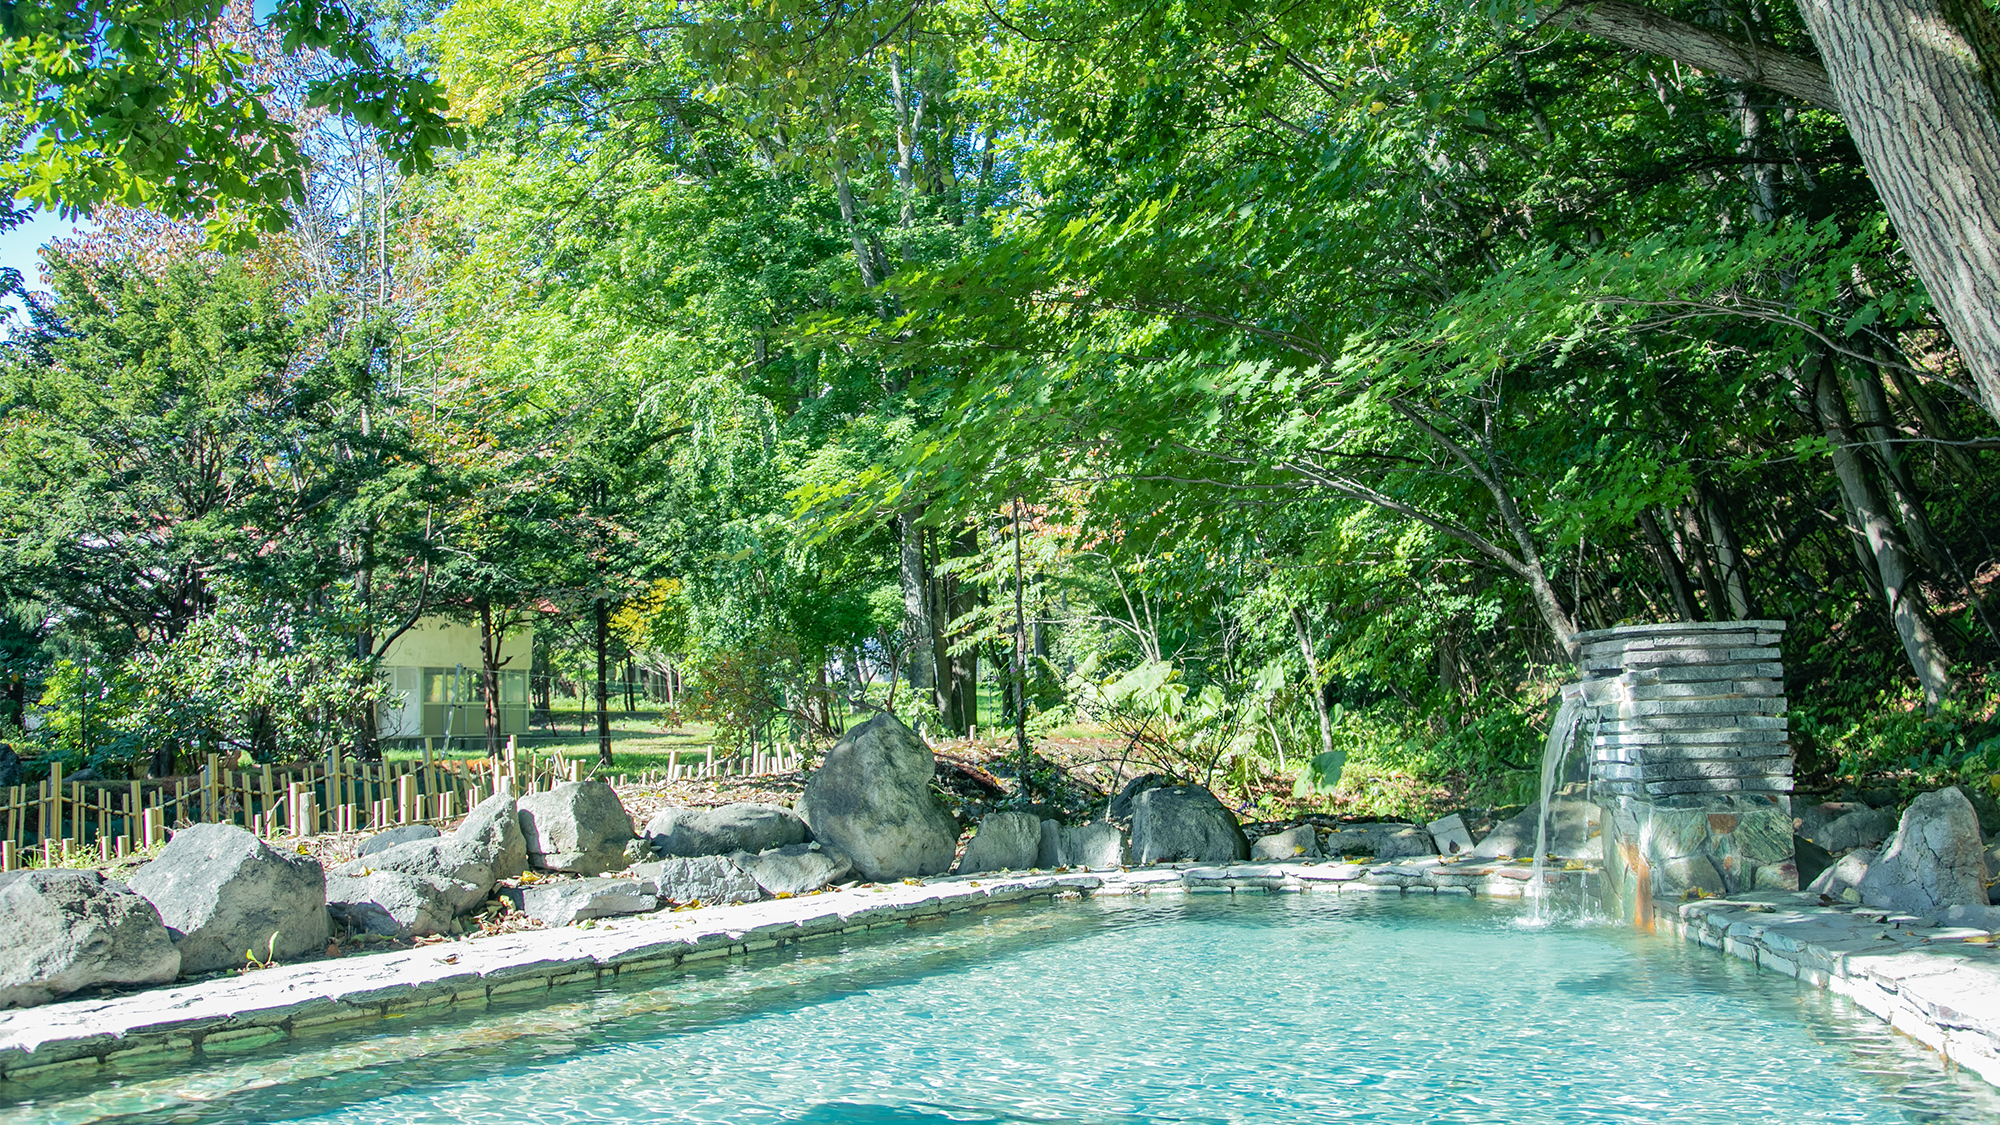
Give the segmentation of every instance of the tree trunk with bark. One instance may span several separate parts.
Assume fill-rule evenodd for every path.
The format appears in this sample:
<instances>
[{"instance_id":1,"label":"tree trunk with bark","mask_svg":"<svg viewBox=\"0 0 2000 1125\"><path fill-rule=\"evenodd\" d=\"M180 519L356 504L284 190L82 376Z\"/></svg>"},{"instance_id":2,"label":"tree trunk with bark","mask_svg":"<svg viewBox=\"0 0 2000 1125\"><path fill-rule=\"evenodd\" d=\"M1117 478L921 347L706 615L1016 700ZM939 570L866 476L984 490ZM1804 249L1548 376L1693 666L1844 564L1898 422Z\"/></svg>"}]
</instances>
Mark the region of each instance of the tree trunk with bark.
<instances>
[{"instance_id":1,"label":"tree trunk with bark","mask_svg":"<svg viewBox=\"0 0 2000 1125\"><path fill-rule=\"evenodd\" d=\"M610 767L613 763L611 745L608 701L607 660L609 617L608 603L601 593L594 600L595 697L598 729L598 755L601 766Z\"/></svg>"},{"instance_id":2,"label":"tree trunk with bark","mask_svg":"<svg viewBox=\"0 0 2000 1125\"><path fill-rule=\"evenodd\" d=\"M1825 434L1833 449L1832 459L1843 502L1852 525L1869 548L1869 559L1880 579L1882 593L1907 658L1929 702L1935 704L1955 692L1949 661L1924 615L1921 592L1901 532L1869 477L1862 449L1857 443L1830 359L1823 359L1814 378L1813 401Z\"/></svg>"}]
</instances>

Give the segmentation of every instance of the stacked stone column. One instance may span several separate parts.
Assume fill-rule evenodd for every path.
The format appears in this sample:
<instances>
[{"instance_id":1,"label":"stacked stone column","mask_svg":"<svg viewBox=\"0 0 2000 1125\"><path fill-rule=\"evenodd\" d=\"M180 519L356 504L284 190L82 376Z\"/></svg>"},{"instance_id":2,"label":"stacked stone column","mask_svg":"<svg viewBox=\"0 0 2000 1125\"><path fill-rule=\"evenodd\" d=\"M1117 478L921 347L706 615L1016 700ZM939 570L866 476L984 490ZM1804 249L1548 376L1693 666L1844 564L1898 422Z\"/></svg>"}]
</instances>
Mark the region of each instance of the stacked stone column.
<instances>
[{"instance_id":1,"label":"stacked stone column","mask_svg":"<svg viewBox=\"0 0 2000 1125\"><path fill-rule=\"evenodd\" d=\"M1649 922L1652 899L1759 889L1796 889L1790 801L1794 760L1789 744L1779 642L1785 625L1778 620L1628 626L1579 634L1580 693L1588 709L1581 731L1588 752L1591 800L1600 808L1610 906L1628 919Z\"/></svg>"}]
</instances>

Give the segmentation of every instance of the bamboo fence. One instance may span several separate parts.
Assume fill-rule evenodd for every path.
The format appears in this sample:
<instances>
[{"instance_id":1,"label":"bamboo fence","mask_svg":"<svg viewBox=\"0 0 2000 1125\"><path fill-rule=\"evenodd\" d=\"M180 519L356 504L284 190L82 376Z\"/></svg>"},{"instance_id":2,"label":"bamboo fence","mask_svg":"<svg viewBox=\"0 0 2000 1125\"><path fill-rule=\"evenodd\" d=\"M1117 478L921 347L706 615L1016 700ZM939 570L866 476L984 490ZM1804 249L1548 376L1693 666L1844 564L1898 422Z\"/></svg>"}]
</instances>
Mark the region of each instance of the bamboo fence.
<instances>
[{"instance_id":1,"label":"bamboo fence","mask_svg":"<svg viewBox=\"0 0 2000 1125\"><path fill-rule=\"evenodd\" d=\"M441 824L458 819L480 801L503 790L520 795L547 790L564 781L583 780L595 753L567 758L560 750L549 756L522 755L512 737L500 758L452 759L436 756L427 738L421 760L363 762L342 755L325 764L228 768L212 753L198 775L186 778L121 782L65 780L60 763L52 763L47 781L0 790L0 871L11 871L35 862L50 867L75 854L93 852L104 863L167 840L169 830L200 823L234 823L262 837L301 837L327 832L371 832L413 823ZM720 759L711 751L697 760L674 759L670 767L641 774L642 783L788 772L800 764L793 756L760 754Z\"/></svg>"}]
</instances>

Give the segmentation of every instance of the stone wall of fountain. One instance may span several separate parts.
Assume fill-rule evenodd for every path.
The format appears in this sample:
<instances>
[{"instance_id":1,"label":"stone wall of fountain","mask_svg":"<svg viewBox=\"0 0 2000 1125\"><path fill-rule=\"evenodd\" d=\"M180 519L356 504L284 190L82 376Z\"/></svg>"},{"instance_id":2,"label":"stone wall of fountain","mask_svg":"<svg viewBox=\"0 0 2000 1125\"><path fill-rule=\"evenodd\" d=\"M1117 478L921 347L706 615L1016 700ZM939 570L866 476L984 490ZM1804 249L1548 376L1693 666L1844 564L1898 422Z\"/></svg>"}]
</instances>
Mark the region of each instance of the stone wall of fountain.
<instances>
[{"instance_id":1,"label":"stone wall of fountain","mask_svg":"<svg viewBox=\"0 0 2000 1125\"><path fill-rule=\"evenodd\" d=\"M1680 898L1693 891L1722 895L1752 889L1797 889L1790 798L1794 760L1788 741L1780 642L1784 622L1770 620L1627 626L1578 634L1581 680L1565 692L1581 698L1584 714L1579 729L1589 764L1589 793L1602 822L1606 905L1616 916L1647 925L1654 898Z\"/></svg>"}]
</instances>

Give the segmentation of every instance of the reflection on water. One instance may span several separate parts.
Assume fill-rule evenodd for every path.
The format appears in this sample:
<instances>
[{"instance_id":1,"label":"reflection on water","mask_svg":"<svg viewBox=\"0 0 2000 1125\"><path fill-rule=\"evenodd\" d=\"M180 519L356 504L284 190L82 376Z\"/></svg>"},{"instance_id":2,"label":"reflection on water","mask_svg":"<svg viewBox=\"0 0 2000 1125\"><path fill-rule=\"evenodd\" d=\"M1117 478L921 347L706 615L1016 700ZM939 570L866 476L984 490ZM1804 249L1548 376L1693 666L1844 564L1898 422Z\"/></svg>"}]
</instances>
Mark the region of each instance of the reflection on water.
<instances>
[{"instance_id":1,"label":"reflection on water","mask_svg":"<svg viewBox=\"0 0 2000 1125\"><path fill-rule=\"evenodd\" d=\"M1980 1081L1941 1071L1932 1056L1836 998L1675 941L1602 926L1513 927L1519 908L1451 898L1319 895L1087 903L1000 910L855 940L829 939L690 971L629 978L617 989L558 991L556 1004L495 1005L471 1016L394 1020L261 1052L127 1071L116 1085L36 1088L34 1101L0 1107L8 1125L85 1122L579 1125L598 1122L862 1125L1027 1121L1072 1123L1533 1122L2000 1122L2000 1100Z\"/></svg>"}]
</instances>

